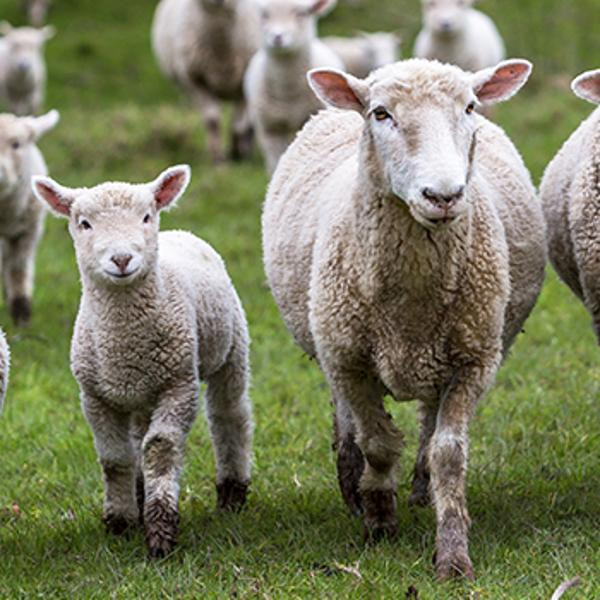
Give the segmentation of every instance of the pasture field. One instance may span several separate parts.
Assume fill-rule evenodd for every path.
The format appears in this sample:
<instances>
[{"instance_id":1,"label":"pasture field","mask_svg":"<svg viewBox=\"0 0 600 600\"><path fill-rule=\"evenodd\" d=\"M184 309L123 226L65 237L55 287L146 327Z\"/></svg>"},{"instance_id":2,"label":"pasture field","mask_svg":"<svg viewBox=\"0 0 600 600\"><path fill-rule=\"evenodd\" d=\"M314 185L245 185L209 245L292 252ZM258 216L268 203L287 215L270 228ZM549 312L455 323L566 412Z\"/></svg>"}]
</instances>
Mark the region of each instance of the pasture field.
<instances>
[{"instance_id":1,"label":"pasture field","mask_svg":"<svg viewBox=\"0 0 600 600\"><path fill-rule=\"evenodd\" d=\"M256 422L254 480L248 505L240 515L222 515L215 512L214 467L206 425L201 415L190 436L182 484L180 544L172 557L158 562L148 562L141 533L126 540L107 536L101 524L102 485L90 431L80 411L77 386L68 369L69 342L79 297L78 274L65 222L49 217L38 260L33 324L28 330L15 330L4 307L0 313L13 353L10 385L0 427L0 598L377 598L546 600L563 580L579 575L583 583L563 598L600 598L600 385L599 354L586 312L550 269L541 299L472 424L468 500L472 518L471 553L478 579L473 583L437 584L431 562L434 545L434 517L431 509L409 510L406 506L418 434L415 404L388 405L407 438L399 485L399 538L365 549L360 522L347 513L337 488L331 442L331 413L326 385L316 365L303 356L286 331L265 284L260 249L260 212L267 179L258 155L250 163L213 168L204 149L199 118L160 75L149 49L149 27L155 3L148 0L56 0L50 19L59 32L48 45L49 81L47 107L61 110L61 123L40 142L53 176L68 186L90 185L110 179L149 181L170 164L189 162L193 169L192 184L176 210L163 216L163 228L187 228L212 243L224 257L247 311L252 336L253 398ZM561 143L592 107L568 92L569 80L583 70L600 67L598 0L484 0L480 6L495 17L512 56L530 57L536 67L532 81L518 97L499 108L495 115L521 150L536 182ZM398 28L405 39L404 54L408 55L419 24L418 0L340 0L340 6L322 22L322 33L349 33L356 29ZM0 19L23 22L16 0L0 0Z\"/></svg>"}]
</instances>

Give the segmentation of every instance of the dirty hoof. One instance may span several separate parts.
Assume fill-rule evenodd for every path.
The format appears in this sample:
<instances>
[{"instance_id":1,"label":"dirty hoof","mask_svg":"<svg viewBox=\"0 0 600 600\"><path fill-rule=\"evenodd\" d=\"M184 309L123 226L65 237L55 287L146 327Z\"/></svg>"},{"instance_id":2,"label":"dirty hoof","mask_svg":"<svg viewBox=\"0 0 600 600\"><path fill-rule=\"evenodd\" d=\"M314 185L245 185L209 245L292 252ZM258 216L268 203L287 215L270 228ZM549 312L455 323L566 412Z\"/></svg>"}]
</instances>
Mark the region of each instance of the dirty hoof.
<instances>
[{"instance_id":1,"label":"dirty hoof","mask_svg":"<svg viewBox=\"0 0 600 600\"><path fill-rule=\"evenodd\" d=\"M398 529L396 515L396 505L395 492L388 490L363 490L361 495L364 509L365 541L375 543L385 538L390 539L396 536Z\"/></svg>"},{"instance_id":2,"label":"dirty hoof","mask_svg":"<svg viewBox=\"0 0 600 600\"><path fill-rule=\"evenodd\" d=\"M413 490L408 500L408 505L418 507L425 507L431 505L431 500L428 489L419 489L413 486Z\"/></svg>"},{"instance_id":3,"label":"dirty hoof","mask_svg":"<svg viewBox=\"0 0 600 600\"><path fill-rule=\"evenodd\" d=\"M364 458L362 452L352 437L347 437L342 443L339 450L337 460L337 469L339 486L344 500L352 514L357 516L363 513L363 507L361 495L359 489L359 484L364 468Z\"/></svg>"},{"instance_id":4,"label":"dirty hoof","mask_svg":"<svg viewBox=\"0 0 600 600\"><path fill-rule=\"evenodd\" d=\"M154 559L163 558L172 552L177 542L177 537L179 521L179 515L177 511L170 507L165 503L155 500L146 504L144 514L145 534L149 557Z\"/></svg>"},{"instance_id":5,"label":"dirty hoof","mask_svg":"<svg viewBox=\"0 0 600 600\"><path fill-rule=\"evenodd\" d=\"M434 557L436 573L439 580L444 581L453 578L464 578L470 580L475 580L474 573L471 561L467 553L463 551L452 553L446 553L443 555L438 554Z\"/></svg>"},{"instance_id":6,"label":"dirty hoof","mask_svg":"<svg viewBox=\"0 0 600 600\"><path fill-rule=\"evenodd\" d=\"M216 485L217 493L217 505L219 509L235 512L239 512L245 504L248 491L248 483L244 483L234 479L227 478L220 483Z\"/></svg>"},{"instance_id":7,"label":"dirty hoof","mask_svg":"<svg viewBox=\"0 0 600 600\"><path fill-rule=\"evenodd\" d=\"M106 528L107 532L118 536L128 534L136 526L135 522L120 514L109 513L103 516L102 520Z\"/></svg>"},{"instance_id":8,"label":"dirty hoof","mask_svg":"<svg viewBox=\"0 0 600 600\"><path fill-rule=\"evenodd\" d=\"M10 313L14 323L18 326L27 326L31 321L32 309L31 299L24 297L17 297L12 300L10 308Z\"/></svg>"}]
</instances>

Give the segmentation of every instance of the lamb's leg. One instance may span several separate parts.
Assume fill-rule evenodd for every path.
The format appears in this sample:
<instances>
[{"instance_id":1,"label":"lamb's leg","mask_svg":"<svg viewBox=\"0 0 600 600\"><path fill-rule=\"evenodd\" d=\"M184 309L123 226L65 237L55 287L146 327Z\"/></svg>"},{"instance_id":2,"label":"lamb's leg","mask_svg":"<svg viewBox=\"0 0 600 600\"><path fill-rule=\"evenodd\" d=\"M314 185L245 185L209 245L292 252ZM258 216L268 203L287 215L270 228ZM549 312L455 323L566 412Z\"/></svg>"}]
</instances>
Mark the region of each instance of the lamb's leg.
<instances>
[{"instance_id":1,"label":"lamb's leg","mask_svg":"<svg viewBox=\"0 0 600 600\"><path fill-rule=\"evenodd\" d=\"M134 476L135 472L135 458L129 435L129 415L115 411L97 399L84 395L81 400L84 413L93 433L96 450L104 473L105 496L102 518L108 530L115 534L121 534L138 522L138 510L135 498Z\"/></svg>"},{"instance_id":2,"label":"lamb's leg","mask_svg":"<svg viewBox=\"0 0 600 600\"><path fill-rule=\"evenodd\" d=\"M194 380L164 392L152 416L150 425L142 443L142 467L144 482L144 514L143 519L148 550L151 558L161 558L170 553L176 544L179 520L178 502L179 496L179 478L183 465L185 441L197 413L199 385Z\"/></svg>"},{"instance_id":3,"label":"lamb's leg","mask_svg":"<svg viewBox=\"0 0 600 600\"><path fill-rule=\"evenodd\" d=\"M13 321L18 325L26 325L30 322L32 310L32 301L35 264L35 255L39 235L37 227L19 236L7 240L3 246L3 275L5 290L5 295Z\"/></svg>"},{"instance_id":4,"label":"lamb's leg","mask_svg":"<svg viewBox=\"0 0 600 600\"><path fill-rule=\"evenodd\" d=\"M421 426L419 445L413 476L412 488L412 492L409 498L409 505L420 506L427 506L430 502L430 495L429 491L430 477L430 472L428 460L429 445L431 437L435 429L437 413L437 404L429 404L421 403L419 407Z\"/></svg>"},{"instance_id":5,"label":"lamb's leg","mask_svg":"<svg viewBox=\"0 0 600 600\"><path fill-rule=\"evenodd\" d=\"M251 406L248 396L248 386L249 372L247 350L243 348L234 348L223 368L207 378L206 412L216 460L216 477L217 503L219 508L237 511L244 505L250 480L252 435L253 428Z\"/></svg>"},{"instance_id":6,"label":"lamb's leg","mask_svg":"<svg viewBox=\"0 0 600 600\"><path fill-rule=\"evenodd\" d=\"M356 441L356 429L350 409L341 398L333 397L334 409L334 448L337 452L337 467L338 481L342 495L348 507L353 514L358 515L362 513L362 505L359 488L360 479L364 470L364 457Z\"/></svg>"},{"instance_id":7,"label":"lamb's leg","mask_svg":"<svg viewBox=\"0 0 600 600\"><path fill-rule=\"evenodd\" d=\"M142 412L132 413L130 429L130 434L136 460L136 496L140 519L140 523L143 524L144 498L144 481L142 467L142 460L141 449L143 440L148 430L150 419L150 415Z\"/></svg>"},{"instance_id":8,"label":"lamb's leg","mask_svg":"<svg viewBox=\"0 0 600 600\"><path fill-rule=\"evenodd\" d=\"M208 92L195 86L191 91L193 101L202 114L206 130L207 140L210 155L214 164L222 163L225 159L224 151L221 136L221 110L218 101L211 96Z\"/></svg>"},{"instance_id":9,"label":"lamb's leg","mask_svg":"<svg viewBox=\"0 0 600 600\"><path fill-rule=\"evenodd\" d=\"M233 129L231 153L231 159L235 161L244 159L249 157L252 151L253 133L252 125L244 101L237 101L234 107L233 122Z\"/></svg>"}]
</instances>

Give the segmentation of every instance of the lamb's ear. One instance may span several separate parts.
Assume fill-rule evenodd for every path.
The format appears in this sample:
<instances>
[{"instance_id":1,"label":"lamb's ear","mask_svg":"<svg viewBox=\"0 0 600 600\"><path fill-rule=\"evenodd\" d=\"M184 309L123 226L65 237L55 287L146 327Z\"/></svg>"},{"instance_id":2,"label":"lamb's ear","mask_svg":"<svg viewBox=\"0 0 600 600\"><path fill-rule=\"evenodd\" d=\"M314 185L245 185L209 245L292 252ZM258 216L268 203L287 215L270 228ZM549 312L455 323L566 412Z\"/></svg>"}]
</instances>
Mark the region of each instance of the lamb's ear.
<instances>
[{"instance_id":1,"label":"lamb's ear","mask_svg":"<svg viewBox=\"0 0 600 600\"><path fill-rule=\"evenodd\" d=\"M38 117L25 117L26 121L32 132L34 141L38 139L48 131L52 129L59 121L60 115L57 110L52 110Z\"/></svg>"},{"instance_id":2,"label":"lamb's ear","mask_svg":"<svg viewBox=\"0 0 600 600\"><path fill-rule=\"evenodd\" d=\"M151 190L156 200L158 211L172 204L183 194L189 183L191 176L191 170L189 165L178 165L169 168L162 172L154 181L149 184Z\"/></svg>"},{"instance_id":3,"label":"lamb's ear","mask_svg":"<svg viewBox=\"0 0 600 600\"><path fill-rule=\"evenodd\" d=\"M75 198L75 191L69 188L62 186L49 177L43 176L32 176L32 188L35 195L39 200L47 204L56 215L70 217L71 207Z\"/></svg>"},{"instance_id":4,"label":"lamb's ear","mask_svg":"<svg viewBox=\"0 0 600 600\"><path fill-rule=\"evenodd\" d=\"M0 24L0 35L7 35L11 32L13 28L11 24L9 22L5 21L1 21Z\"/></svg>"},{"instance_id":5,"label":"lamb's ear","mask_svg":"<svg viewBox=\"0 0 600 600\"><path fill-rule=\"evenodd\" d=\"M588 71L581 74L572 81L571 86L572 91L579 97L592 103L600 104L600 69Z\"/></svg>"},{"instance_id":6,"label":"lamb's ear","mask_svg":"<svg viewBox=\"0 0 600 600\"><path fill-rule=\"evenodd\" d=\"M51 25L47 25L40 29L40 32L43 42L50 40L56 35L56 28Z\"/></svg>"},{"instance_id":7,"label":"lamb's ear","mask_svg":"<svg viewBox=\"0 0 600 600\"><path fill-rule=\"evenodd\" d=\"M317 97L323 102L334 107L347 110L354 110L362 114L365 110L369 103L369 88L366 82L336 69L312 69L307 73L307 77L309 85Z\"/></svg>"},{"instance_id":8,"label":"lamb's ear","mask_svg":"<svg viewBox=\"0 0 600 600\"><path fill-rule=\"evenodd\" d=\"M320 17L330 12L335 6L338 0L312 0L309 4L306 10L306 13Z\"/></svg>"},{"instance_id":9,"label":"lamb's ear","mask_svg":"<svg viewBox=\"0 0 600 600\"><path fill-rule=\"evenodd\" d=\"M495 66L478 71L471 76L471 83L473 91L481 104L485 106L493 104L507 100L517 93L522 86L526 83L531 73L533 66L529 61L522 59L510 59L502 62Z\"/></svg>"}]
</instances>

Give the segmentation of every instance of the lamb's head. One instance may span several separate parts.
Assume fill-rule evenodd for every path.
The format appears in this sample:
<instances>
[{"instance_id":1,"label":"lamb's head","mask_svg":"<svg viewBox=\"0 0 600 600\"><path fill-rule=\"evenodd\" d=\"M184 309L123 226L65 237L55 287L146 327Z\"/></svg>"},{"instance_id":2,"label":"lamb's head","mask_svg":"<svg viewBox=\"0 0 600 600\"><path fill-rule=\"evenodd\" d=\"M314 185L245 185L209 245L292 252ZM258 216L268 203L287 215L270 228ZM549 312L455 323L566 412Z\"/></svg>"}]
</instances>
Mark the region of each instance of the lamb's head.
<instances>
[{"instance_id":1,"label":"lamb's head","mask_svg":"<svg viewBox=\"0 0 600 600\"><path fill-rule=\"evenodd\" d=\"M40 29L29 27L23 27L13 28L8 22L1 22L0 27L0 32L3 36L3 42L8 50L7 54L6 77L12 87L27 90L32 86L43 62L43 50L45 42L54 36L56 30L51 26L46 26Z\"/></svg>"},{"instance_id":2,"label":"lamb's head","mask_svg":"<svg viewBox=\"0 0 600 600\"><path fill-rule=\"evenodd\" d=\"M50 178L38 176L32 179L32 187L37 197L48 205L56 214L69 218L69 230L74 242L79 268L83 279L92 281L94 285L111 288L133 285L143 280L156 264L158 252L159 211L172 205L182 194L190 181L190 168L186 164L167 169L152 182L145 184L134 184L109 182L90 188L70 189L59 184Z\"/></svg>"},{"instance_id":3,"label":"lamb's head","mask_svg":"<svg viewBox=\"0 0 600 600\"><path fill-rule=\"evenodd\" d=\"M483 118L473 111L477 105L488 105L510 98L527 81L532 65L525 60L509 60L476 73L466 73L456 67L422 59L412 59L380 68L363 81L332 69L316 69L309 72L308 80L316 95L325 102L338 108L357 111L364 119L360 151L360 169L380 193L405 201L415 221L431 229L450 224L468 212L470 206L468 183L476 163L477 129Z\"/></svg>"},{"instance_id":4,"label":"lamb's head","mask_svg":"<svg viewBox=\"0 0 600 600\"><path fill-rule=\"evenodd\" d=\"M574 93L581 98L595 104L600 104L600 69L588 71L581 74L573 80L571 87Z\"/></svg>"},{"instance_id":5,"label":"lamb's head","mask_svg":"<svg viewBox=\"0 0 600 600\"><path fill-rule=\"evenodd\" d=\"M316 18L326 13L334 7L336 0L260 0L260 7L263 47L270 53L279 55L294 54L301 48L306 47L316 35Z\"/></svg>"},{"instance_id":6,"label":"lamb's head","mask_svg":"<svg viewBox=\"0 0 600 600\"><path fill-rule=\"evenodd\" d=\"M474 0L422 0L423 23L426 28L437 35L450 38L460 33L465 26L468 11L474 3Z\"/></svg>"},{"instance_id":7,"label":"lamb's head","mask_svg":"<svg viewBox=\"0 0 600 600\"><path fill-rule=\"evenodd\" d=\"M0 114L0 198L11 194L19 187L27 184L27 180L30 175L31 147L43 134L54 127L59 119L59 111L53 110L44 115L37 117L19 117L8 113Z\"/></svg>"}]
</instances>

